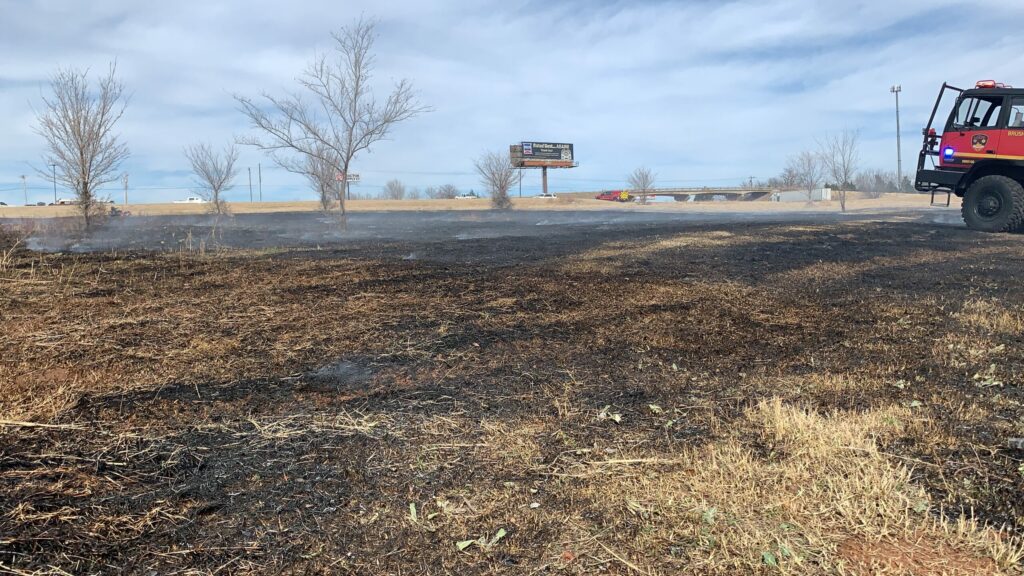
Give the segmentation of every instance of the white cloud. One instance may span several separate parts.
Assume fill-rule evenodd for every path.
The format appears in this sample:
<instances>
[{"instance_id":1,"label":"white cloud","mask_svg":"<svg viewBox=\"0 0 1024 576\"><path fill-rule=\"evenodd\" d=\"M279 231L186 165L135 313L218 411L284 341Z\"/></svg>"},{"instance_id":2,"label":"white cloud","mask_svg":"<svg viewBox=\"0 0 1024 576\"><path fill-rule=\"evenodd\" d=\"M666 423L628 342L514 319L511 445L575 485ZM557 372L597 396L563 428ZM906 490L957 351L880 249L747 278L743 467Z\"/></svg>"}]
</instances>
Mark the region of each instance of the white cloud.
<instances>
[{"instance_id":1,"label":"white cloud","mask_svg":"<svg viewBox=\"0 0 1024 576\"><path fill-rule=\"evenodd\" d=\"M889 84L903 83L905 167L916 157L916 137L942 81L969 83L986 76L1014 83L1024 60L1024 43L1014 25L1024 14L1024 6L999 1L931 0L820 2L816 0L647 2L537 1L444 2L374 1L187 0L173 3L144 3L125 0L0 0L5 32L0 45L0 189L19 186L18 175L41 154L41 140L33 134L31 102L38 102L40 86L58 65L102 69L114 58L134 97L121 129L134 155L126 168L152 199L181 196L180 190L156 190L189 186L181 147L196 140L222 142L247 129L230 95L286 90L314 52L330 49L329 32L363 15L380 18L376 79L384 90L392 79L408 76L435 111L395 129L394 136L357 161L368 188L395 176L420 187L448 182L475 187L471 160L484 149L499 149L524 138L575 142L582 167L552 175L555 189L614 188L638 164L652 165L664 182L729 183L751 175L766 177L776 173L787 155L809 147L825 133L849 127L863 130L865 165L892 167L894 122ZM266 190L290 198L301 193L301 180L274 169L255 151L244 153L245 166L263 162Z\"/></svg>"}]
</instances>

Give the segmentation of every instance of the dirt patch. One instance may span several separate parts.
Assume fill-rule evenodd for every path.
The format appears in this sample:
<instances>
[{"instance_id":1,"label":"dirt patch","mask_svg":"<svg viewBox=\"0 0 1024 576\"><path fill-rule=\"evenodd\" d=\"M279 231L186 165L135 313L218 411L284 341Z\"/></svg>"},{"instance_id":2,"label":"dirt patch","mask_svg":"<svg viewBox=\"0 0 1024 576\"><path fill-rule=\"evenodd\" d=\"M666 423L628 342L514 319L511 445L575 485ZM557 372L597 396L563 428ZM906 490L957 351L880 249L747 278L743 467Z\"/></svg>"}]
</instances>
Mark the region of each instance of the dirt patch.
<instances>
[{"instance_id":1,"label":"dirt patch","mask_svg":"<svg viewBox=\"0 0 1024 576\"><path fill-rule=\"evenodd\" d=\"M987 575L997 573L999 568L991 559L975 557L941 543L937 544L931 539L870 542L859 539L851 539L841 543L837 551L843 562L845 571L851 574L964 575Z\"/></svg>"}]
</instances>

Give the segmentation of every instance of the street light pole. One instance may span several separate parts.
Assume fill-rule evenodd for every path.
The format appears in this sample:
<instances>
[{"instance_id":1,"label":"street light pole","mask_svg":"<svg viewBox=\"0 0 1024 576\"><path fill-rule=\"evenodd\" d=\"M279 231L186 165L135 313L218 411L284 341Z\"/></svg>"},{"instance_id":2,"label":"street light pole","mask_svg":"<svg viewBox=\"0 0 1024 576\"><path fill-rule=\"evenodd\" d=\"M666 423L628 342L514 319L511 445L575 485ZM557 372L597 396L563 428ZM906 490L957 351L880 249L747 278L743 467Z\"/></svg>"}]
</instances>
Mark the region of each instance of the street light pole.
<instances>
[{"instance_id":1,"label":"street light pole","mask_svg":"<svg viewBox=\"0 0 1024 576\"><path fill-rule=\"evenodd\" d=\"M56 169L57 165L58 164L54 163L50 165L53 169L53 177L54 199L54 205L58 204L57 203L57 190L56 173Z\"/></svg>"},{"instance_id":2,"label":"street light pole","mask_svg":"<svg viewBox=\"0 0 1024 576\"><path fill-rule=\"evenodd\" d=\"M27 184L27 177L26 175L22 175L20 176L23 182L23 192L25 200L25 205L28 205Z\"/></svg>"},{"instance_id":3,"label":"street light pole","mask_svg":"<svg viewBox=\"0 0 1024 576\"><path fill-rule=\"evenodd\" d=\"M897 147L897 160L898 164L897 177L897 191L902 191L902 183L903 179L902 170L901 145L900 110L899 112L899 96L902 89L900 85L892 85L890 92L895 95L896 103Z\"/></svg>"}]
</instances>

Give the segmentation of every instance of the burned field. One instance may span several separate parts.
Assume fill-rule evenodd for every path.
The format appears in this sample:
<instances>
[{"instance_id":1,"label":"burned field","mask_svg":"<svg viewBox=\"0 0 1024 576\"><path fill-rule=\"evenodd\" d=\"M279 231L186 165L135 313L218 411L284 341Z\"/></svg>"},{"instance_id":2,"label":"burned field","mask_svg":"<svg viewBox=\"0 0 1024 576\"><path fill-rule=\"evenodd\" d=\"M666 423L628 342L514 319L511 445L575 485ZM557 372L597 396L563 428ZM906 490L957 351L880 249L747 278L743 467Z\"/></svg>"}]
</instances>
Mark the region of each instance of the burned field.
<instances>
[{"instance_id":1,"label":"burned field","mask_svg":"<svg viewBox=\"0 0 1024 576\"><path fill-rule=\"evenodd\" d=\"M1019 573L1024 532L1024 454L1007 449L1007 438L1024 436L1024 287L1024 237L984 235L918 223L855 223L681 226L670 222L604 231L570 229L522 238L351 243L327 249L60 255L3 249L0 262L0 573L588 574L767 573Z\"/></svg>"}]
</instances>

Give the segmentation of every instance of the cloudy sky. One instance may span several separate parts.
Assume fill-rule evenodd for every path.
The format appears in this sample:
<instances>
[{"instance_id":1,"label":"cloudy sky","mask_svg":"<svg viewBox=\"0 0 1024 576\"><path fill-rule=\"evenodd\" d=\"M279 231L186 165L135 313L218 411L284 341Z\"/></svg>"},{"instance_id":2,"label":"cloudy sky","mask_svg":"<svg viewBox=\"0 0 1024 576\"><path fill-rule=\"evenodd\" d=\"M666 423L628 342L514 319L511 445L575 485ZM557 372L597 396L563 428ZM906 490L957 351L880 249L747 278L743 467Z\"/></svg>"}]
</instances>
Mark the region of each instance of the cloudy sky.
<instances>
[{"instance_id":1,"label":"cloudy sky","mask_svg":"<svg viewBox=\"0 0 1024 576\"><path fill-rule=\"evenodd\" d=\"M623 186L625 175L640 164L653 168L662 186L733 185L751 176L765 178L778 173L788 155L814 147L816 138L847 128L861 130L863 166L895 170L895 116L891 84L902 83L904 168L913 170L920 131L942 81L965 85L989 78L1024 86L1024 2L1005 0L764 0L678 0L674 1L528 0L426 2L410 0L180 0L172 3L125 0L0 0L0 200L21 202L21 174L27 174L31 200L52 198L52 186L32 171L42 152L41 138L34 133L34 113L51 72L60 66L104 70L114 58L133 98L119 128L133 155L123 168L130 174L133 201L171 200L189 195L190 179L181 150L192 142L223 143L249 130L231 95L283 94L316 51L330 50L330 32L364 15L379 19L375 79L382 94L396 78L409 78L433 112L397 127L390 139L356 160L361 192L374 193L391 177L418 188L446 183L479 190L471 160L485 150L506 150L509 144L524 140L574 142L579 169L551 173L554 191L610 189ZM286 200L315 197L298 179L276 168L256 151L245 150L239 185L228 198L248 199L247 170L262 163L265 198ZM540 179L530 173L523 190L533 194Z\"/></svg>"}]
</instances>

